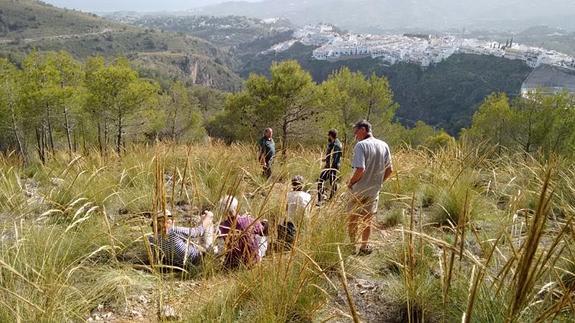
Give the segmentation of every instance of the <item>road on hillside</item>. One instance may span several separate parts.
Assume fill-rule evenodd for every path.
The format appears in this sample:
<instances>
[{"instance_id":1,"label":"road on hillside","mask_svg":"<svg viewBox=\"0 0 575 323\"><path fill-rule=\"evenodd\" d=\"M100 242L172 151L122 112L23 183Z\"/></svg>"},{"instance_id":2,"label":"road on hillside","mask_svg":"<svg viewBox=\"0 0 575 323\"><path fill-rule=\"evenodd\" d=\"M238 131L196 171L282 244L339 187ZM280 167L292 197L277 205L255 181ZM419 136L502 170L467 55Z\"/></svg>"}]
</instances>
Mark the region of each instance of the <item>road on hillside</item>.
<instances>
[{"instance_id":1,"label":"road on hillside","mask_svg":"<svg viewBox=\"0 0 575 323\"><path fill-rule=\"evenodd\" d=\"M33 38L17 39L0 39L0 44L6 44L14 42L18 42L29 43L41 41L58 40L78 38L100 35L107 33L115 32L113 31L115 30L108 28L103 29L103 30L96 32L77 34L70 34L50 36Z\"/></svg>"}]
</instances>

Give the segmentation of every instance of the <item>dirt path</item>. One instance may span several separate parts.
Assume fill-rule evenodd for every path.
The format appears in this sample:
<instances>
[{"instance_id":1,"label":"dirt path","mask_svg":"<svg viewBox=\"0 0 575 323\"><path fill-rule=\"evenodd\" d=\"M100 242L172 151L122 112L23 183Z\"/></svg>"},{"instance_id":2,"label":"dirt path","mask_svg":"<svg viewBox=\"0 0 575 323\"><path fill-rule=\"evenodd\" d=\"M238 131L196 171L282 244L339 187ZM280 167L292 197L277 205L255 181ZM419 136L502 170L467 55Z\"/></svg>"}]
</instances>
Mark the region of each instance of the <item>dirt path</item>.
<instances>
[{"instance_id":1,"label":"dirt path","mask_svg":"<svg viewBox=\"0 0 575 323\"><path fill-rule=\"evenodd\" d=\"M41 41L60 40L66 39L81 38L92 36L105 34L106 33L111 33L115 30L108 28L103 29L103 30L96 32L77 34L70 34L50 36L32 38L16 39L0 39L0 44L5 44L18 41L18 42L29 43Z\"/></svg>"},{"instance_id":2,"label":"dirt path","mask_svg":"<svg viewBox=\"0 0 575 323\"><path fill-rule=\"evenodd\" d=\"M382 266L382 254L385 246L390 244L393 240L401 238L399 233L389 229L376 228L373 232L372 237L376 246L373 253L368 256L350 256L346 261L346 265L351 271L347 273L348 287L351 294L355 308L359 317L362 322L400 323L404 322L404 314L394 301L390 299L391 292L391 288L389 280L383 277L389 269ZM321 321L338 322L351 322L352 320L350 308L342 284L341 287L334 299L328 304L326 312L321 315Z\"/></svg>"}]
</instances>

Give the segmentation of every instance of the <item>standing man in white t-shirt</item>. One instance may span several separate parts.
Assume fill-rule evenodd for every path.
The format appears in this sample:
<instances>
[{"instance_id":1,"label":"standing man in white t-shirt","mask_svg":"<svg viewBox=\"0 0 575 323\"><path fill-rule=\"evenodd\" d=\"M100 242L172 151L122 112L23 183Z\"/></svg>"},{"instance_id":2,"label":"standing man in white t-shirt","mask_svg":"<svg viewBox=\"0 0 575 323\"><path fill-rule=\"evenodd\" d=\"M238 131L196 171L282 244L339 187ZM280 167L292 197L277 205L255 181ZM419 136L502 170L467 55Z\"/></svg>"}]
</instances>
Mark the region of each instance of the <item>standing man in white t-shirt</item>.
<instances>
[{"instance_id":1,"label":"standing man in white t-shirt","mask_svg":"<svg viewBox=\"0 0 575 323\"><path fill-rule=\"evenodd\" d=\"M366 255L371 253L372 251L368 244L371 231L371 226L373 218L377 212L379 195L383 182L391 176L392 172L392 168L391 155L389 147L385 142L373 137L371 124L364 120L356 123L354 127L354 134L357 141L354 150L352 164L354 172L348 183L348 187L351 192L349 207L350 214L348 225L348 233L353 244L357 242L356 238L358 230L362 230L361 237L361 244L358 255Z\"/></svg>"}]
</instances>

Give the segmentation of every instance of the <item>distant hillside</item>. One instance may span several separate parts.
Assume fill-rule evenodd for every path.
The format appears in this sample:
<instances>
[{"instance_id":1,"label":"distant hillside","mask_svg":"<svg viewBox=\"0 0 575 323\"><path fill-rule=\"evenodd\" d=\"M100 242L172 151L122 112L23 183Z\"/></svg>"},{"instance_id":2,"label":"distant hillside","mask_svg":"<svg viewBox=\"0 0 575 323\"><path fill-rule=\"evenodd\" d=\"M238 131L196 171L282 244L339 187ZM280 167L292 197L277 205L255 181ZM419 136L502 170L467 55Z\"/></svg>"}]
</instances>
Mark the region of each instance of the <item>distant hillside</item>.
<instances>
[{"instance_id":1,"label":"distant hillside","mask_svg":"<svg viewBox=\"0 0 575 323\"><path fill-rule=\"evenodd\" d=\"M101 19L95 15L71 10L57 8L53 6L39 1L29 0L0 0L0 38L17 38L21 39L62 35L69 34L80 34L98 32L107 28L112 29L120 29L122 25Z\"/></svg>"},{"instance_id":2,"label":"distant hillside","mask_svg":"<svg viewBox=\"0 0 575 323\"><path fill-rule=\"evenodd\" d=\"M361 32L373 30L398 29L411 29L444 30L454 28L487 28L522 29L533 25L533 21L559 27L575 30L575 2L568 0L486 0L482 1L468 0L338 0L264 0L257 2L234 1L197 10L202 14L227 15L238 15L262 18L275 17L284 17L297 24L304 24L324 22L332 23L344 28Z\"/></svg>"},{"instance_id":3,"label":"distant hillside","mask_svg":"<svg viewBox=\"0 0 575 323\"><path fill-rule=\"evenodd\" d=\"M0 19L4 32L0 37L0 55L22 56L34 49L41 50L67 50L80 59L93 55L101 55L106 57L127 56L139 67L148 74L165 80L178 78L187 82L220 88L226 90L233 90L239 88L242 80L232 72L233 60L227 52L202 39L188 35L156 31L113 22L89 14L57 8L32 0L9 1L1 0L0 5Z\"/></svg>"},{"instance_id":4,"label":"distant hillside","mask_svg":"<svg viewBox=\"0 0 575 323\"><path fill-rule=\"evenodd\" d=\"M516 43L553 50L573 56L575 56L575 31L570 31L560 28L551 27L547 25L533 25L531 27L517 31L478 30L466 32L464 37L469 38L474 38L491 41L496 41L503 43L512 39ZM575 21L575 15L572 20Z\"/></svg>"},{"instance_id":5,"label":"distant hillside","mask_svg":"<svg viewBox=\"0 0 575 323\"><path fill-rule=\"evenodd\" d=\"M185 33L208 41L219 46L228 47L236 46L254 41L261 38L267 38L294 28L290 22L284 19L274 19L264 20L253 18L234 16L225 16L221 17L207 16L173 15L157 14L153 15L149 14L145 15L128 15L112 14L105 17L118 22L125 22L139 27L160 29L165 31Z\"/></svg>"},{"instance_id":6,"label":"distant hillside","mask_svg":"<svg viewBox=\"0 0 575 323\"><path fill-rule=\"evenodd\" d=\"M521 61L510 60L489 56L458 54L451 57L439 64L423 69L417 65L405 63L387 66L380 60L370 58L332 62L314 60L311 56L314 47L296 43L292 48L285 52L277 54L259 55L246 62L239 74L245 77L251 73L267 74L272 61L281 61L287 59L296 59L319 82L324 80L334 71L346 66L355 71L361 71L367 75L374 73L380 76L384 75L388 78L396 100L401 105L395 116L405 125L412 125L418 120L422 120L431 125L444 128L452 134L457 134L461 128L469 126L473 114L485 97L493 92L505 92L512 97L520 93L522 83L532 70Z\"/></svg>"},{"instance_id":7,"label":"distant hillside","mask_svg":"<svg viewBox=\"0 0 575 323\"><path fill-rule=\"evenodd\" d=\"M575 56L575 32L570 32L560 29L543 26L531 27L515 35L514 36L517 41L529 45L556 50L571 55Z\"/></svg>"},{"instance_id":8,"label":"distant hillside","mask_svg":"<svg viewBox=\"0 0 575 323\"><path fill-rule=\"evenodd\" d=\"M225 16L221 17L155 14L149 14L143 15L135 13L114 13L105 16L115 21L128 23L135 26L189 35L203 39L224 49L228 55L226 65L233 66L234 70L241 70L242 62L249 61L255 56L276 44L291 39L294 27L289 21L282 19L272 19L266 20L235 16Z\"/></svg>"}]
</instances>

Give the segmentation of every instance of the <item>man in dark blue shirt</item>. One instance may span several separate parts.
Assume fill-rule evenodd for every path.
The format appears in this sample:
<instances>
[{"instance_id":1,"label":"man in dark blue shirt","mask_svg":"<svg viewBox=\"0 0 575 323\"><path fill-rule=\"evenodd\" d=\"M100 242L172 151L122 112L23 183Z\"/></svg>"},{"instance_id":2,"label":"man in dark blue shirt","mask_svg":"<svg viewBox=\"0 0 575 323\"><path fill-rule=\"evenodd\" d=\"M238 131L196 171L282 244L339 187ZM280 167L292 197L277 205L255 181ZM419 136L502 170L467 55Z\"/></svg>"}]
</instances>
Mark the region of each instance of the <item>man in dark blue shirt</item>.
<instances>
[{"instance_id":1,"label":"man in dark blue shirt","mask_svg":"<svg viewBox=\"0 0 575 323\"><path fill-rule=\"evenodd\" d=\"M337 132L334 128L328 131L328 142L324 168L321 173L318 182L318 204L321 202L325 194L325 182L328 180L331 186L329 198L331 199L334 196L337 189L337 178L341 164L342 150L342 145L337 136Z\"/></svg>"},{"instance_id":2,"label":"man in dark blue shirt","mask_svg":"<svg viewBox=\"0 0 575 323\"><path fill-rule=\"evenodd\" d=\"M264 135L258 142L259 146L259 150L258 159L263 168L263 175L267 178L271 177L272 171L272 167L273 159L275 155L275 144L272 137L273 135L273 130L270 128L266 128L264 131Z\"/></svg>"}]
</instances>

